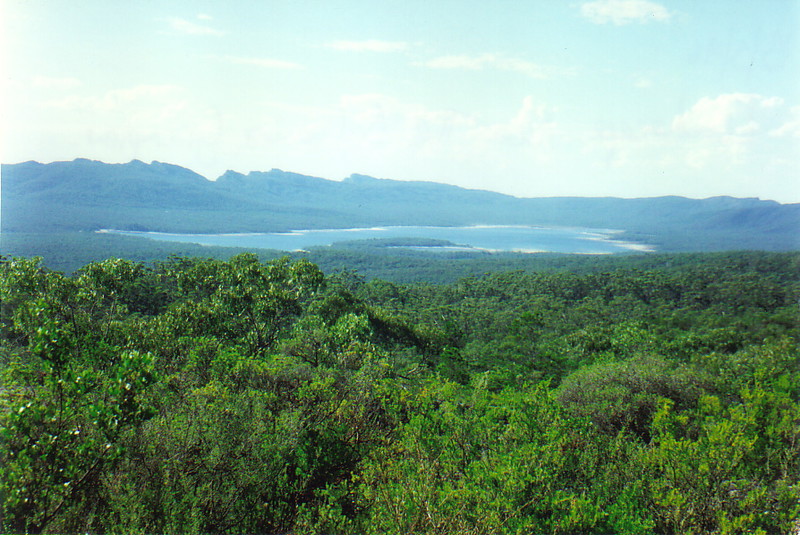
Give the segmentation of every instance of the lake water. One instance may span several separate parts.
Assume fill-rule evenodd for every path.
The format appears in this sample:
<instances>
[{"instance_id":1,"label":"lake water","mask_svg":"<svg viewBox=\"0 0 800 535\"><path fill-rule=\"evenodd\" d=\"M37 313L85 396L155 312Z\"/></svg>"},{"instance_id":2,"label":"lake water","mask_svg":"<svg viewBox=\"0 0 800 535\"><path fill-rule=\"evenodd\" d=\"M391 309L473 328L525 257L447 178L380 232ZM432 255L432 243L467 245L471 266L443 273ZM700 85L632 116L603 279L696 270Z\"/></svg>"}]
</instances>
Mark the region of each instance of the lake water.
<instances>
[{"instance_id":1,"label":"lake water","mask_svg":"<svg viewBox=\"0 0 800 535\"><path fill-rule=\"evenodd\" d=\"M132 231L104 229L98 232L144 237L158 240L220 246L271 249L286 251L300 251L355 240L394 240L401 239L444 240L453 244L446 246L410 245L402 247L418 250L441 251L504 252L521 252L525 253L548 252L579 254L609 254L634 251L647 252L654 250L648 245L615 239L618 231L598 229L574 228L556 228L525 226L498 226L437 227L429 226L402 226L371 228L329 229L314 229L275 233L209 234L182 234Z\"/></svg>"}]
</instances>

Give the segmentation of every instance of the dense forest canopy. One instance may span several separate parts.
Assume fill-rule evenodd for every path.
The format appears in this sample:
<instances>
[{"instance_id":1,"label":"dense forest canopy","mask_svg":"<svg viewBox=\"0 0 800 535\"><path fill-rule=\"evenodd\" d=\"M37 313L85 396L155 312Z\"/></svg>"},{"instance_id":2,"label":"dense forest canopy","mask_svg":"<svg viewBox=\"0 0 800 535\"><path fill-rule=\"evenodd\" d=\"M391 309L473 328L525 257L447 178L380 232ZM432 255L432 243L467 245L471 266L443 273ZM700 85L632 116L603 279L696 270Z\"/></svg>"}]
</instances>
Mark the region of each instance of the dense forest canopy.
<instances>
[{"instance_id":1,"label":"dense forest canopy","mask_svg":"<svg viewBox=\"0 0 800 535\"><path fill-rule=\"evenodd\" d=\"M800 253L739 253L662 256L657 261L626 258L581 260L569 270L511 271L466 277L447 284L398 284L343 271L326 275L311 261L282 258L265 263L247 252L226 260L177 257L152 264L114 258L86 265L70 276L46 269L39 259L0 257L0 396L3 532L208 533L594 533L599 534L788 533L800 518Z\"/></svg>"}]
</instances>

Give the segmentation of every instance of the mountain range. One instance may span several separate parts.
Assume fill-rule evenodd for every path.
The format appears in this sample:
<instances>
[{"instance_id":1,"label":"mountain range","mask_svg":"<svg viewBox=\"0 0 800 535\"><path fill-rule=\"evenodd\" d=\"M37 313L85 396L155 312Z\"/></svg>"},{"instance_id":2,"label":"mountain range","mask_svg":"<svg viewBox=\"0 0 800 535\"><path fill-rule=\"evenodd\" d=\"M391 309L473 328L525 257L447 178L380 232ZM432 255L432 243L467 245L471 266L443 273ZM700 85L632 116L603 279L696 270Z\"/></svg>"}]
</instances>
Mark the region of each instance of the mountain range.
<instances>
[{"instance_id":1,"label":"mountain range","mask_svg":"<svg viewBox=\"0 0 800 535\"><path fill-rule=\"evenodd\" d=\"M716 197L698 200L675 196L636 199L572 197L520 198L482 190L471 190L445 184L382 179L353 174L342 182L277 170L244 174L229 171L213 181L183 167L161 162L146 163L136 160L121 165L83 159L65 162L2 164L2 233L48 233L98 230L105 228L190 233L265 232L315 228L342 228L388 225L424 225L447 226L486 224L590 227L622 230L625 238L653 244L662 251L703 251L741 249L800 250L800 204L786 204L753 198Z\"/></svg>"}]
</instances>

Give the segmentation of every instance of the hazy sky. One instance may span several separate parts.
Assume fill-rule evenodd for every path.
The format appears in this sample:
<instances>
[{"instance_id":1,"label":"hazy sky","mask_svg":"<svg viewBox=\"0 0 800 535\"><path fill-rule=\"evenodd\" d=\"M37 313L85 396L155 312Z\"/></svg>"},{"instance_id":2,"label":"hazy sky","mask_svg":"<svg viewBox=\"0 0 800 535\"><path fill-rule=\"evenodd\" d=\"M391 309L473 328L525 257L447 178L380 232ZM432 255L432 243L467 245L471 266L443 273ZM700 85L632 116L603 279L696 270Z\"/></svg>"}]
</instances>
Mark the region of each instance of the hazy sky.
<instances>
[{"instance_id":1,"label":"hazy sky","mask_svg":"<svg viewBox=\"0 0 800 535\"><path fill-rule=\"evenodd\" d=\"M528 0L524 1L360 0L290 1L0 0L2 59L2 162L70 160L79 157L115 162L160 160L188 167L212 179L228 169L244 172L276 168L338 180L354 173L404 180L430 180L524 196L580 195L633 197L672 194L699 197L728 194L800 203L800 0Z\"/></svg>"}]
</instances>

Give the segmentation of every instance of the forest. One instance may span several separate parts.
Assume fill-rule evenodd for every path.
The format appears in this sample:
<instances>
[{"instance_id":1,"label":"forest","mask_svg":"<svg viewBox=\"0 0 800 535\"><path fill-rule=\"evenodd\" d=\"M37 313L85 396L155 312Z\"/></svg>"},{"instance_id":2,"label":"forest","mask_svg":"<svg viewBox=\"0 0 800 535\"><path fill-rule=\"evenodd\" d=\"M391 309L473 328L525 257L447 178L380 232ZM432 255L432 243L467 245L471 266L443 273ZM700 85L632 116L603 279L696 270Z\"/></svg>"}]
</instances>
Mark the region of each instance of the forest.
<instances>
[{"instance_id":1,"label":"forest","mask_svg":"<svg viewBox=\"0 0 800 535\"><path fill-rule=\"evenodd\" d=\"M40 258L0 257L0 531L11 533L362 534L786 534L798 529L800 510L800 253L741 252L581 259L562 269L517 269L465 276L441 282L390 282L345 270L326 272L306 258L267 259L245 252L227 259L177 256L150 263L116 258L90 263L69 274L48 269Z\"/></svg>"}]
</instances>

